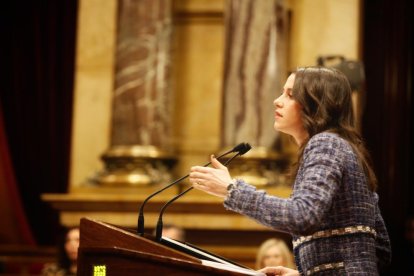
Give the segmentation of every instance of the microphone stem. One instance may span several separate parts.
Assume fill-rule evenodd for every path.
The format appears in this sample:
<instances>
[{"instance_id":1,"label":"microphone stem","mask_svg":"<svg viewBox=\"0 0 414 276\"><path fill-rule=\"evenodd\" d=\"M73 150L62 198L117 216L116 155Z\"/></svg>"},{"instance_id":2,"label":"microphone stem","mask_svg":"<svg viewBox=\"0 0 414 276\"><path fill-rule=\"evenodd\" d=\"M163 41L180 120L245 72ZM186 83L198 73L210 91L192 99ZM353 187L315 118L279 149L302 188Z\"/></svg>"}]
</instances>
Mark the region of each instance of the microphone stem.
<instances>
[{"instance_id":1,"label":"microphone stem","mask_svg":"<svg viewBox=\"0 0 414 276\"><path fill-rule=\"evenodd\" d=\"M144 233L144 214L143 216L144 211L144 207L147 202L156 195L171 187L172 186L188 177L190 175L188 174L176 180L163 188L162 189L155 192L146 198L143 202L140 207L139 212L137 227L137 231L138 235L143 235ZM229 151L225 153L216 158L218 159L234 151L234 149L233 149ZM205 167L209 166L211 163L210 161L203 166ZM230 160L231 161L234 157Z\"/></svg>"},{"instance_id":2,"label":"microphone stem","mask_svg":"<svg viewBox=\"0 0 414 276\"><path fill-rule=\"evenodd\" d=\"M191 187L190 187L173 198L165 204L162 208L160 212L159 217L156 228L156 241L160 241L162 236L163 221L162 220L163 215L167 207L176 200L181 197L185 194L193 189L192 185ZM222 165L226 166L234 159L240 155L239 151L238 153L233 156ZM219 159L221 157L220 155Z\"/></svg>"},{"instance_id":3,"label":"microphone stem","mask_svg":"<svg viewBox=\"0 0 414 276\"><path fill-rule=\"evenodd\" d=\"M160 212L159 218L157 223L156 232L156 241L160 241L161 240L162 230L162 224L163 224L162 220L163 214L166 209L169 205L169 204L173 202L188 192L193 189L193 187L189 187L189 188L179 194L173 198L163 206Z\"/></svg>"},{"instance_id":4,"label":"microphone stem","mask_svg":"<svg viewBox=\"0 0 414 276\"><path fill-rule=\"evenodd\" d=\"M144 210L144 207L147 202L156 195L169 188L172 186L188 177L189 176L188 174L176 180L170 184L152 194L144 200L140 208L139 213L137 230L138 234L142 235L144 232L144 218L143 214Z\"/></svg>"},{"instance_id":5,"label":"microphone stem","mask_svg":"<svg viewBox=\"0 0 414 276\"><path fill-rule=\"evenodd\" d=\"M240 152L239 152L236 154L224 163L223 165L226 166L234 159L240 155Z\"/></svg>"}]
</instances>

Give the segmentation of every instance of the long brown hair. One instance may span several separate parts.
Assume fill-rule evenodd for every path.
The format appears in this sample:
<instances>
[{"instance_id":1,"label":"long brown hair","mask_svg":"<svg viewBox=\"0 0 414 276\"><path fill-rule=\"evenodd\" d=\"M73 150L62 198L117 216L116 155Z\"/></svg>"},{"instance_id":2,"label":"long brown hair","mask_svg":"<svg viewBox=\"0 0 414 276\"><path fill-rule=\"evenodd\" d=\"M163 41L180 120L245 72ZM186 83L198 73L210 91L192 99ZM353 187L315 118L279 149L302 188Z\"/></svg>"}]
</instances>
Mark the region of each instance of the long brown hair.
<instances>
[{"instance_id":1,"label":"long brown hair","mask_svg":"<svg viewBox=\"0 0 414 276\"><path fill-rule=\"evenodd\" d=\"M339 71L333 68L319 67L306 67L304 68L298 68L294 73L295 79L292 91L292 96L302 107L302 122L309 135L308 140L301 145L297 163L293 167L294 176L296 176L300 162L302 158L304 149L309 139L314 135L326 131L338 134L341 137L349 142L357 156L360 163L367 177L367 180L370 190L375 191L377 184L377 179L373 170L370 156L364 145L363 140L356 130L354 116L352 107L351 90L349 82L345 75Z\"/></svg>"}]
</instances>

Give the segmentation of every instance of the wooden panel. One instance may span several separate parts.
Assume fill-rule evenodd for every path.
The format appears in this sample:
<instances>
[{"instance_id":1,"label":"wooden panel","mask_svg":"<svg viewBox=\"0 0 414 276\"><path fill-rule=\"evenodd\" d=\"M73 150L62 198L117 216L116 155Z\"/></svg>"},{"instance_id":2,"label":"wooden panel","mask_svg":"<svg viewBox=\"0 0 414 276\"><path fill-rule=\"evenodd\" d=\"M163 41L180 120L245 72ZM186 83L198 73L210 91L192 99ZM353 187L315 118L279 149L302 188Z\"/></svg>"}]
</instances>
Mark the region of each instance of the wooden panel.
<instances>
[{"instance_id":1,"label":"wooden panel","mask_svg":"<svg viewBox=\"0 0 414 276\"><path fill-rule=\"evenodd\" d=\"M244 273L238 272L232 272L203 265L200 259L196 258L193 250L188 254L177 251L170 246L166 246L145 237L140 236L123 228L105 223L86 219L82 219L80 227L80 238L78 268L78 275L91 275L97 265L102 270L106 270L109 275L136 275L137 271L141 275L229 275L245 275ZM206 258L206 253L201 255Z\"/></svg>"}]
</instances>

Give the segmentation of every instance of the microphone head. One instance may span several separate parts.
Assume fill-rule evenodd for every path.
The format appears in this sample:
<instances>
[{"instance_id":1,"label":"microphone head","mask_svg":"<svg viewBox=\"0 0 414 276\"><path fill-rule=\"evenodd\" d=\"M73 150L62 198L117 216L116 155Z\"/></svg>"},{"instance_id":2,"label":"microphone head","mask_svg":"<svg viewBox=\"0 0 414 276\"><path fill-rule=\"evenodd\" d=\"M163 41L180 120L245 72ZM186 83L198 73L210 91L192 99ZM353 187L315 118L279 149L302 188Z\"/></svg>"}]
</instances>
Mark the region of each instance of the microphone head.
<instances>
[{"instance_id":1,"label":"microphone head","mask_svg":"<svg viewBox=\"0 0 414 276\"><path fill-rule=\"evenodd\" d=\"M239 144L232 149L231 152L238 152L242 151L245 147L245 144L247 143L241 143Z\"/></svg>"},{"instance_id":2,"label":"microphone head","mask_svg":"<svg viewBox=\"0 0 414 276\"><path fill-rule=\"evenodd\" d=\"M246 143L242 143L243 145L238 151L240 155L242 155L249 151L252 148L250 144Z\"/></svg>"}]
</instances>

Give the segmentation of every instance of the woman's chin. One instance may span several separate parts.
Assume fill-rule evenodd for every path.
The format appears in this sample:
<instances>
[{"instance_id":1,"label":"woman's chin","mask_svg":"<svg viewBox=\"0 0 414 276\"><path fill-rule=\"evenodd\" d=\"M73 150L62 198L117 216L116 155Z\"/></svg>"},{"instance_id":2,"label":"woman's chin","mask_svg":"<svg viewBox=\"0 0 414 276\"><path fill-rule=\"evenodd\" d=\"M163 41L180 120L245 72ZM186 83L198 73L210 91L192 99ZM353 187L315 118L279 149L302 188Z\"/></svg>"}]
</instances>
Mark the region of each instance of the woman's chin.
<instances>
[{"instance_id":1,"label":"woman's chin","mask_svg":"<svg viewBox=\"0 0 414 276\"><path fill-rule=\"evenodd\" d=\"M273 126L273 127L275 131L279 131L283 132L283 131L280 126L280 125L276 120Z\"/></svg>"}]
</instances>

